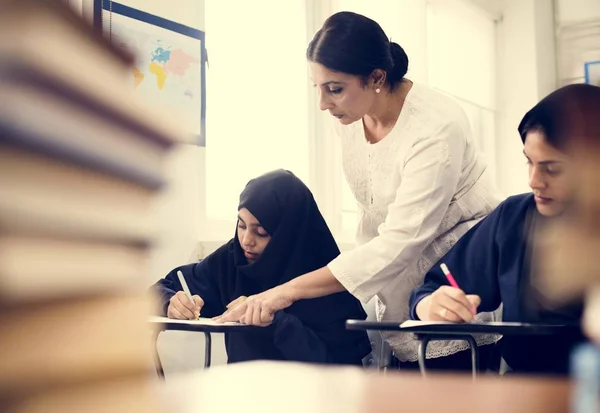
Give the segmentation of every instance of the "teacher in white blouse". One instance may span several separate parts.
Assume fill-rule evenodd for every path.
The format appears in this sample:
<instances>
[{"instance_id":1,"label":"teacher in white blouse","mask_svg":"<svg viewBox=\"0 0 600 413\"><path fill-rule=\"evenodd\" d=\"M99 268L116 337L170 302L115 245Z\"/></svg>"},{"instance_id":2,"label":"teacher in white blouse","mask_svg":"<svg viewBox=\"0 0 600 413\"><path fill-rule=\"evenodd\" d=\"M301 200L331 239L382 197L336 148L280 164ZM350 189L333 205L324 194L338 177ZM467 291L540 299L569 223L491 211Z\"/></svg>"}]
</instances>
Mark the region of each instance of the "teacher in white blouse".
<instances>
[{"instance_id":1,"label":"teacher in white blouse","mask_svg":"<svg viewBox=\"0 0 600 413\"><path fill-rule=\"evenodd\" d=\"M349 12L340 12L328 18L309 44L307 53L312 79L320 93L319 109L329 111L335 118L343 149L343 165L346 178L359 206L359 222L356 248L340 255L326 266L261 294L252 296L220 317L218 321L240 321L247 324L268 325L276 312L298 300L318 297L346 290L365 303L377 296L377 319L400 321L409 319L408 298L411 290L421 285L428 269L444 255L469 228L492 211L501 200L491 181L485 162L476 149L467 117L456 102L424 85L417 84L405 78L409 59L400 45L389 41L379 24L364 16ZM410 335L390 332L384 335L400 362L416 362L418 342ZM432 342L428 348L428 358L438 358L461 352L466 355L466 344L461 342ZM478 339L480 345L492 343L495 337L485 336ZM483 314L490 321L492 314Z\"/></svg>"}]
</instances>

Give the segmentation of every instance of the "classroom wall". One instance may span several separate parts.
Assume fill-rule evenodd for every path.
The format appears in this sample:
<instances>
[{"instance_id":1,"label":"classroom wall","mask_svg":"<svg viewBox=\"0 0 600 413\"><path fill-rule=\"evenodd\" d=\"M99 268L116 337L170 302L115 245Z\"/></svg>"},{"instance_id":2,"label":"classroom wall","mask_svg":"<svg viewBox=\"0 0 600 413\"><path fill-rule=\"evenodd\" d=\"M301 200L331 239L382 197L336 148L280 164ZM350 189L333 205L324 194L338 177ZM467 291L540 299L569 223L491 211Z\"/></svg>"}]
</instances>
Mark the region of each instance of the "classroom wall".
<instances>
[{"instance_id":1,"label":"classroom wall","mask_svg":"<svg viewBox=\"0 0 600 413\"><path fill-rule=\"evenodd\" d=\"M527 170L522 151L522 143L516 129L524 114L542 97L554 89L556 82L553 37L553 10L551 1L543 0L507 0L500 20L497 25L497 110L496 150L497 182L500 189L506 196L529 191Z\"/></svg>"},{"instance_id":2,"label":"classroom wall","mask_svg":"<svg viewBox=\"0 0 600 413\"><path fill-rule=\"evenodd\" d=\"M560 85L582 82L584 78L584 62L600 60L600 0L558 0L557 5L557 63Z\"/></svg>"},{"instance_id":3,"label":"classroom wall","mask_svg":"<svg viewBox=\"0 0 600 413\"><path fill-rule=\"evenodd\" d=\"M584 82L584 61L600 60L600 0L506 0L497 26L498 56L498 77L497 81L498 101L498 110L496 148L497 178L500 189L507 195L528 191L527 178L527 170L521 154L522 146L516 130L518 123L527 110L543 97L562 85Z\"/></svg>"}]
</instances>

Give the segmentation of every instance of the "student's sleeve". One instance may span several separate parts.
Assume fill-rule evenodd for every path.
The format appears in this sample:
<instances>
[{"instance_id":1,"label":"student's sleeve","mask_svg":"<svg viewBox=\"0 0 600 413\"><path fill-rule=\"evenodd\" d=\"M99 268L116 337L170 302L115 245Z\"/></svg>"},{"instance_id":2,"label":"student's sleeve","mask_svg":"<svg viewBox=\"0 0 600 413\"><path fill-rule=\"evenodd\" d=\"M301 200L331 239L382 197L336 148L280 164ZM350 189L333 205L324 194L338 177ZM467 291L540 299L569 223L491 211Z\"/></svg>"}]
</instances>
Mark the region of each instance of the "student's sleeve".
<instances>
[{"instance_id":1,"label":"student's sleeve","mask_svg":"<svg viewBox=\"0 0 600 413\"><path fill-rule=\"evenodd\" d=\"M501 221L503 206L502 203L498 208L463 235L449 252L427 272L423 285L413 290L409 298L410 318L417 320L416 307L421 300L435 291L441 286L449 284L440 267L440 263L445 263L456 280L460 288L467 294L475 294L481 297L481 303L477 312L488 312L496 310L500 304L501 298L498 280L498 252L497 231Z\"/></svg>"},{"instance_id":2,"label":"student's sleeve","mask_svg":"<svg viewBox=\"0 0 600 413\"><path fill-rule=\"evenodd\" d=\"M178 291L182 291L183 289L177 275L177 271L181 271L187 283L192 295L199 295L204 301L204 305L201 310L200 317L213 317L221 314L226 310L220 297L218 288L210 269L209 259L208 258L200 262L182 266L174 269L151 287L154 291L158 293L161 306L162 315L166 315L170 300Z\"/></svg>"},{"instance_id":3,"label":"student's sleeve","mask_svg":"<svg viewBox=\"0 0 600 413\"><path fill-rule=\"evenodd\" d=\"M331 361L331 356L325 343L313 330L303 324L299 318L282 310L276 313L272 324L274 329L274 343L276 348L282 353L286 360L317 363L326 363Z\"/></svg>"},{"instance_id":4,"label":"student's sleeve","mask_svg":"<svg viewBox=\"0 0 600 413\"><path fill-rule=\"evenodd\" d=\"M419 257L437 231L447 211L458 186L466 145L465 133L458 122L446 124L434 135L416 142L405 159L401 160L402 181L396 192L395 199L389 206L387 216L384 222L378 229L378 235L369 242L341 254L327 266L336 278L347 290L364 303L368 302L373 296L382 290Z\"/></svg>"}]
</instances>

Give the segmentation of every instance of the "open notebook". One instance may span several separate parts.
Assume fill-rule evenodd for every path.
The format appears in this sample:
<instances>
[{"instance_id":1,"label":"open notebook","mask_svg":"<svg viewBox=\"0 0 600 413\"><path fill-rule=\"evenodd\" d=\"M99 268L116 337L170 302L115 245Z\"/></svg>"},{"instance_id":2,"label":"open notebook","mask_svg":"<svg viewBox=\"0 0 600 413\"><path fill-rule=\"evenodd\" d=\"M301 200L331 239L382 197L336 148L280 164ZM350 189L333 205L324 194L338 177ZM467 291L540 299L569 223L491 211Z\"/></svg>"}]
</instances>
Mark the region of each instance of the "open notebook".
<instances>
[{"instance_id":1,"label":"open notebook","mask_svg":"<svg viewBox=\"0 0 600 413\"><path fill-rule=\"evenodd\" d=\"M185 320L173 319L166 317L154 316L149 317L149 321L155 323L163 323L195 325L203 325L226 326L238 326L243 324L236 322L217 323L209 318L205 318L201 317L197 320Z\"/></svg>"}]
</instances>

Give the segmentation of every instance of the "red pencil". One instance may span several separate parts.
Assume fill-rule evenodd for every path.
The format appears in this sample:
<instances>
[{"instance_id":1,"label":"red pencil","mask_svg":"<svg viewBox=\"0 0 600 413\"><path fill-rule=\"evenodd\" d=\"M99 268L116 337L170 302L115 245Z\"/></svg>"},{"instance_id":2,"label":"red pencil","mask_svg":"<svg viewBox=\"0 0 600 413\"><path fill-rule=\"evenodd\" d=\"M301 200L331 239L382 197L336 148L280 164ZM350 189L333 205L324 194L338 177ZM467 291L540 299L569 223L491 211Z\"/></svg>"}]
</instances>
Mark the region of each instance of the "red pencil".
<instances>
[{"instance_id":1,"label":"red pencil","mask_svg":"<svg viewBox=\"0 0 600 413\"><path fill-rule=\"evenodd\" d=\"M444 274L448 280L451 286L455 288L460 288L456 281L450 272L448 268L445 263L442 263L440 266Z\"/></svg>"}]
</instances>

